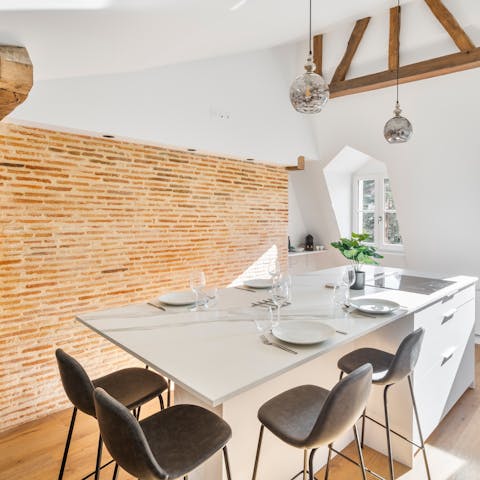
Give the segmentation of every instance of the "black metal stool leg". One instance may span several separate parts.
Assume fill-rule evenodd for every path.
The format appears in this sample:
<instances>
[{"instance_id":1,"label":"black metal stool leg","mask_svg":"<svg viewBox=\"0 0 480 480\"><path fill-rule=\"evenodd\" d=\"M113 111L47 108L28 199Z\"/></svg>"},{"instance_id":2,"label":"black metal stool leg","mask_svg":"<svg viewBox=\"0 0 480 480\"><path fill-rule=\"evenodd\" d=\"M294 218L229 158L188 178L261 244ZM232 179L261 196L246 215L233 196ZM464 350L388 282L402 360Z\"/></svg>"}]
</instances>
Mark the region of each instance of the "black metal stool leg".
<instances>
[{"instance_id":1,"label":"black metal stool leg","mask_svg":"<svg viewBox=\"0 0 480 480\"><path fill-rule=\"evenodd\" d=\"M140 405L136 410L135 409L134 415L138 421L140 415L141 407Z\"/></svg>"},{"instance_id":2,"label":"black metal stool leg","mask_svg":"<svg viewBox=\"0 0 480 480\"><path fill-rule=\"evenodd\" d=\"M431 480L431 478L429 466L423 436L421 429L420 421L417 407L413 388L411 376L409 374L408 380L411 397L416 421L420 440L420 443L424 459L425 466L428 480Z\"/></svg>"},{"instance_id":3,"label":"black metal stool leg","mask_svg":"<svg viewBox=\"0 0 480 480\"><path fill-rule=\"evenodd\" d=\"M228 453L227 447L226 445L223 449L223 453L224 457L225 465L227 476L227 480L232 480L231 477L230 467Z\"/></svg>"},{"instance_id":4,"label":"black metal stool leg","mask_svg":"<svg viewBox=\"0 0 480 480\"><path fill-rule=\"evenodd\" d=\"M302 474L303 472L303 477L302 475L303 480L307 480L307 461L308 453L307 449L304 449L304 454L303 469Z\"/></svg>"},{"instance_id":5,"label":"black metal stool leg","mask_svg":"<svg viewBox=\"0 0 480 480\"><path fill-rule=\"evenodd\" d=\"M309 462L309 480L315 480L314 467L313 462L315 453L317 449L312 449L310 453Z\"/></svg>"},{"instance_id":6,"label":"black metal stool leg","mask_svg":"<svg viewBox=\"0 0 480 480\"><path fill-rule=\"evenodd\" d=\"M58 480L62 480L65 468L67 458L70 445L76 418L77 411L77 407L74 407L72 414L68 433L65 445L64 452L58 478Z\"/></svg>"},{"instance_id":7,"label":"black metal stool leg","mask_svg":"<svg viewBox=\"0 0 480 480\"><path fill-rule=\"evenodd\" d=\"M163 409L165 408L163 398L161 394L160 394L158 398L159 398L159 401L161 410L165 410Z\"/></svg>"},{"instance_id":8,"label":"black metal stool leg","mask_svg":"<svg viewBox=\"0 0 480 480\"><path fill-rule=\"evenodd\" d=\"M102 446L103 444L102 439L100 434L99 436L96 464L95 471L95 480L99 480L100 476L100 469L102 453Z\"/></svg>"},{"instance_id":9,"label":"black metal stool leg","mask_svg":"<svg viewBox=\"0 0 480 480\"><path fill-rule=\"evenodd\" d=\"M344 373L343 371L340 371L339 380L342 380Z\"/></svg>"},{"instance_id":10,"label":"black metal stool leg","mask_svg":"<svg viewBox=\"0 0 480 480\"><path fill-rule=\"evenodd\" d=\"M254 468L252 476L252 480L256 480L256 477L259 459L262 441L263 437L264 425L261 425L260 430L256 455L255 460Z\"/></svg>"},{"instance_id":11,"label":"black metal stool leg","mask_svg":"<svg viewBox=\"0 0 480 480\"><path fill-rule=\"evenodd\" d=\"M171 405L171 383L172 383L170 379L168 379L168 385L167 402L167 406L170 407Z\"/></svg>"},{"instance_id":12,"label":"black metal stool leg","mask_svg":"<svg viewBox=\"0 0 480 480\"><path fill-rule=\"evenodd\" d=\"M359 439L357 426L355 424L353 428L355 438L355 442L357 447L359 458L360 465L362 473L362 476L363 480L367 480L366 471L364 461L363 454L361 446Z\"/></svg>"},{"instance_id":13,"label":"black metal stool leg","mask_svg":"<svg viewBox=\"0 0 480 480\"><path fill-rule=\"evenodd\" d=\"M118 463L115 463L114 471L113 473L112 480L117 480L118 472Z\"/></svg>"},{"instance_id":14,"label":"black metal stool leg","mask_svg":"<svg viewBox=\"0 0 480 480\"><path fill-rule=\"evenodd\" d=\"M366 408L365 408L362 415L362 422L361 441L361 447L363 450L364 446L365 431L366 421L365 423L366 417Z\"/></svg>"},{"instance_id":15,"label":"black metal stool leg","mask_svg":"<svg viewBox=\"0 0 480 480\"><path fill-rule=\"evenodd\" d=\"M328 444L328 454L326 466L324 480L328 480L329 476L329 472L331 456L332 452L332 445L334 444L330 444L329 446Z\"/></svg>"},{"instance_id":16,"label":"black metal stool leg","mask_svg":"<svg viewBox=\"0 0 480 480\"><path fill-rule=\"evenodd\" d=\"M391 440L391 436L389 419L388 408L388 390L391 385L387 385L384 389L384 401L385 423L387 440L387 444L389 463L390 480L394 480L394 471L393 460Z\"/></svg>"}]
</instances>

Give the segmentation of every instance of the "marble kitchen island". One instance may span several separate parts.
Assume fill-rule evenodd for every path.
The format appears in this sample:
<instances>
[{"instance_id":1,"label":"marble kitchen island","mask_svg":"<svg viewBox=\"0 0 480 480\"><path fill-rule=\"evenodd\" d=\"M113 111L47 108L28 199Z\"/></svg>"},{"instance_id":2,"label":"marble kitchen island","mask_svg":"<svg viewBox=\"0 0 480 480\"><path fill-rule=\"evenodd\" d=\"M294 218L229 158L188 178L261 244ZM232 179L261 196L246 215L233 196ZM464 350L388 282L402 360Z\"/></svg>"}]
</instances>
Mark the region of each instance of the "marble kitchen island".
<instances>
[{"instance_id":1,"label":"marble kitchen island","mask_svg":"<svg viewBox=\"0 0 480 480\"><path fill-rule=\"evenodd\" d=\"M394 351L407 334L422 325L426 331L422 350L414 376L414 385L424 436L429 435L467 388L473 386L474 364L475 278L463 276L449 278L451 285L429 294L367 286L363 295L396 301L403 307L392 314L369 317L354 313L346 314L333 307L332 290L325 288L325 283L339 280L343 269L337 268L294 276L292 304L282 310L283 322L304 315L314 315L316 320L332 325L338 332L326 342L310 346L294 346L296 355L262 344L253 321L254 316L264 313L260 308L251 308L251 302L268 297L267 291L250 292L232 288L221 290L218 306L210 311L193 313L184 308L168 308L165 313L145 303L79 315L79 321L175 382L175 403L197 403L221 415L232 427L233 437L229 444L233 479L240 480L251 478L259 426L256 415L259 407L271 397L291 387L309 383L331 388L338 379L337 360L344 354L363 345ZM266 432L262 449L258 479L290 479L302 468L303 452L285 444ZM389 399L392 428L405 436L415 438L413 411L409 398L408 385L402 383L393 387ZM217 480L225 478L221 456L217 455L191 475L190 479ZM369 421L364 443L382 452L386 451L385 432ZM414 451L411 445L394 438L393 443L395 458L406 465L411 465ZM382 389L374 387L368 406L369 415L383 422ZM394 269L367 268L367 283L402 271ZM326 453L319 450L316 456L316 469L325 463ZM347 433L335 446L340 449L350 442L352 437ZM417 273L404 272L416 276L425 276Z\"/></svg>"}]
</instances>

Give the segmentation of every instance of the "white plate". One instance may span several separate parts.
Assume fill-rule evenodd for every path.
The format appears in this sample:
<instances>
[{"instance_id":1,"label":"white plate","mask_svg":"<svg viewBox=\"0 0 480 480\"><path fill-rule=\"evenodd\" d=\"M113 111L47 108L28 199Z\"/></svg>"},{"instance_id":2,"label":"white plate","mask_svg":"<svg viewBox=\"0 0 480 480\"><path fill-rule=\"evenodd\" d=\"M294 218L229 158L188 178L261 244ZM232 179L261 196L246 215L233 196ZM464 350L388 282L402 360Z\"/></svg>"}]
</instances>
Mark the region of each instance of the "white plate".
<instances>
[{"instance_id":1,"label":"white plate","mask_svg":"<svg viewBox=\"0 0 480 480\"><path fill-rule=\"evenodd\" d=\"M280 340L290 343L307 345L319 343L326 340L335 334L335 330L330 326L320 322L312 320L291 320L287 321L281 321L280 325L276 326L272 329L272 334Z\"/></svg>"},{"instance_id":2,"label":"white plate","mask_svg":"<svg viewBox=\"0 0 480 480\"><path fill-rule=\"evenodd\" d=\"M373 314L386 314L391 313L401 307L398 303L388 300L373 298L360 298L358 299L354 299L350 301L350 305L355 308L362 312Z\"/></svg>"},{"instance_id":3,"label":"white plate","mask_svg":"<svg viewBox=\"0 0 480 480\"><path fill-rule=\"evenodd\" d=\"M185 306L189 305L194 304L196 300L195 295L192 291L188 291L173 292L165 294L159 297L158 301L164 304L174 306Z\"/></svg>"},{"instance_id":4,"label":"white plate","mask_svg":"<svg viewBox=\"0 0 480 480\"><path fill-rule=\"evenodd\" d=\"M252 279L244 281L244 285L251 288L260 289L264 289L271 288L272 286L272 279L258 278L254 279Z\"/></svg>"}]
</instances>

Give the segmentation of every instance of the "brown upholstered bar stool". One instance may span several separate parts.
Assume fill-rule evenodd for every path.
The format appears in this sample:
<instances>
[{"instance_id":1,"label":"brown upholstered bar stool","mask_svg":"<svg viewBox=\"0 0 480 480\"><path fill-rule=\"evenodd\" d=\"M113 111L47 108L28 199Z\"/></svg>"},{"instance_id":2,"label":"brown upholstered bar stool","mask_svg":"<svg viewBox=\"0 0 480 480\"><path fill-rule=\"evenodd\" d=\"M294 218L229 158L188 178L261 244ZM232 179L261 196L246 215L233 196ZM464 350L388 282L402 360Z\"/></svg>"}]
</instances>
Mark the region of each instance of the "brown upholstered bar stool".
<instances>
[{"instance_id":1,"label":"brown upholstered bar stool","mask_svg":"<svg viewBox=\"0 0 480 480\"><path fill-rule=\"evenodd\" d=\"M390 478L394 480L394 471L391 438L392 433L422 450L423 454L427 477L430 480L430 472L417 408L412 383L412 375L419 356L424 334L424 328L419 328L403 339L395 354L372 348L362 348L351 352L341 358L338 362L338 367L341 371L340 380L344 373L350 373L363 364L368 363L372 365L373 369L372 384L384 386L383 398L384 402L385 425L370 417L364 411L362 417L362 436L361 445L363 449L365 426L365 419L367 418L385 429L386 431ZM421 445L390 429L388 406L388 392L391 386L406 378L407 378ZM378 477L383 478L373 472L369 472Z\"/></svg>"},{"instance_id":2,"label":"brown upholstered bar stool","mask_svg":"<svg viewBox=\"0 0 480 480\"><path fill-rule=\"evenodd\" d=\"M227 448L226 444L231 437L231 429L225 421L210 411L195 405L178 405L170 407L140 421L126 408L101 388L95 388L94 395L96 413L102 437L108 450L118 465L136 478L144 480L153 480L174 479L182 477L187 478L188 473L196 468L222 448L223 452L228 480L231 480Z\"/></svg>"},{"instance_id":3,"label":"brown upholstered bar stool","mask_svg":"<svg viewBox=\"0 0 480 480\"><path fill-rule=\"evenodd\" d=\"M92 381L80 363L61 349L57 349L55 353L64 390L74 407L69 428L58 478L59 480L63 478L64 471L76 418L77 409L95 418L95 409L93 397L94 387L102 387L130 410L135 410L135 415L139 415L141 406L151 400L158 397L161 409L164 408L162 394L167 388L167 383L163 377L149 370L141 368L127 368L109 374ZM99 436L95 471L85 477L95 474L95 480L98 480L101 466L102 438Z\"/></svg>"},{"instance_id":4,"label":"brown upholstered bar stool","mask_svg":"<svg viewBox=\"0 0 480 480\"><path fill-rule=\"evenodd\" d=\"M320 446L328 445L329 450L325 478L328 479L329 467L333 442L348 429L353 428L363 480L367 479L356 424L365 407L371 389L372 369L371 365L362 365L336 384L331 391L314 385L305 385L294 388L280 394L268 401L259 409L258 416L261 423L259 438L252 479L256 479L263 434L265 427L284 442L294 447L304 449L304 461L303 470L297 476L303 472L303 479L306 480L308 471L309 479L314 480L313 463L315 452ZM309 464L307 469L307 456L310 448Z\"/></svg>"}]
</instances>

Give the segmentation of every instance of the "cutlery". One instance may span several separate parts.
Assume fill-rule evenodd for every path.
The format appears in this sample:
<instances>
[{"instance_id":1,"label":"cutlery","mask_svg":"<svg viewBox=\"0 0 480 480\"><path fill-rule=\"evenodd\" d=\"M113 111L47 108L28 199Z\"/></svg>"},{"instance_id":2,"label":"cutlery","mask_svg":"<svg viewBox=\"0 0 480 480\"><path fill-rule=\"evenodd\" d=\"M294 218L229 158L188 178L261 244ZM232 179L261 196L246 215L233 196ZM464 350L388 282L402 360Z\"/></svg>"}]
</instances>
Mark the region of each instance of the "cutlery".
<instances>
[{"instance_id":1,"label":"cutlery","mask_svg":"<svg viewBox=\"0 0 480 480\"><path fill-rule=\"evenodd\" d=\"M277 307L272 300L268 299L264 299L266 300L256 301L258 302L252 302L251 306L254 307L260 306L261 307L266 306L270 306L274 308L278 308ZM282 305L282 307L287 306L291 304L291 302L284 302Z\"/></svg>"},{"instance_id":2,"label":"cutlery","mask_svg":"<svg viewBox=\"0 0 480 480\"><path fill-rule=\"evenodd\" d=\"M337 334L338 333L344 335L348 335L348 332L343 331L339 330L335 330Z\"/></svg>"},{"instance_id":3,"label":"cutlery","mask_svg":"<svg viewBox=\"0 0 480 480\"><path fill-rule=\"evenodd\" d=\"M163 306L149 302L147 302L147 304L163 311L167 311L166 310Z\"/></svg>"},{"instance_id":4,"label":"cutlery","mask_svg":"<svg viewBox=\"0 0 480 480\"><path fill-rule=\"evenodd\" d=\"M252 288L244 286L235 286L237 287L233 287L240 290L243 290L254 293L256 292L256 290Z\"/></svg>"},{"instance_id":5,"label":"cutlery","mask_svg":"<svg viewBox=\"0 0 480 480\"><path fill-rule=\"evenodd\" d=\"M342 308L346 313L355 315L360 316L365 316L373 318L376 318L376 315L360 311L350 305L345 304Z\"/></svg>"},{"instance_id":6,"label":"cutlery","mask_svg":"<svg viewBox=\"0 0 480 480\"><path fill-rule=\"evenodd\" d=\"M267 335L261 334L263 335L260 335L261 340L265 345L272 346L276 347L285 351L293 354L297 354L298 352L285 346L281 344L270 341L266 336Z\"/></svg>"}]
</instances>

